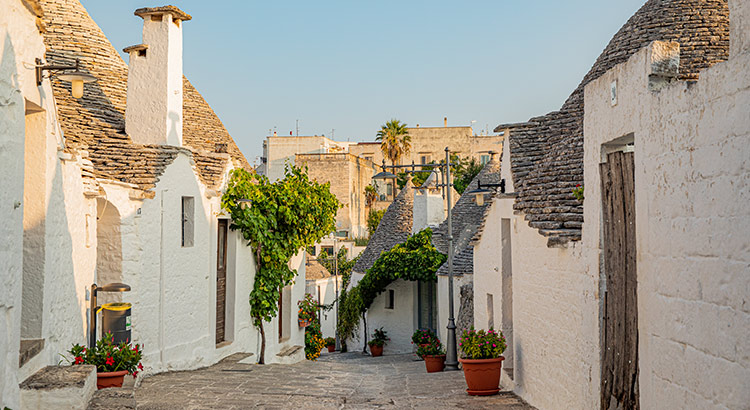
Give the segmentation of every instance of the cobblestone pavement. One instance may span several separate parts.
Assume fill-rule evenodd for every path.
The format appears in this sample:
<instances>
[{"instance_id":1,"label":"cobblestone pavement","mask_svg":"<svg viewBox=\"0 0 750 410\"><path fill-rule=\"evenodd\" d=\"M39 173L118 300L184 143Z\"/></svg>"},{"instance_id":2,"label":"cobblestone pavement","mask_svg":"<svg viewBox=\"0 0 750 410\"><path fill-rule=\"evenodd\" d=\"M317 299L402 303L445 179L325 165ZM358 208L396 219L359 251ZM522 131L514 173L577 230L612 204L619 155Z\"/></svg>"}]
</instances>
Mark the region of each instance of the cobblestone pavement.
<instances>
[{"instance_id":1,"label":"cobblestone pavement","mask_svg":"<svg viewBox=\"0 0 750 410\"><path fill-rule=\"evenodd\" d=\"M238 409L255 408L278 409L336 409L403 408L426 409L468 408L475 409L533 409L509 391L488 397L471 397L466 394L463 372L459 371L426 374L423 361L415 361L415 355L390 355L374 358L356 353L325 353L317 362L305 361L292 365L252 365L236 363L246 355L234 355L211 367L193 371L165 373L144 379L135 392L137 409Z\"/></svg>"}]
</instances>

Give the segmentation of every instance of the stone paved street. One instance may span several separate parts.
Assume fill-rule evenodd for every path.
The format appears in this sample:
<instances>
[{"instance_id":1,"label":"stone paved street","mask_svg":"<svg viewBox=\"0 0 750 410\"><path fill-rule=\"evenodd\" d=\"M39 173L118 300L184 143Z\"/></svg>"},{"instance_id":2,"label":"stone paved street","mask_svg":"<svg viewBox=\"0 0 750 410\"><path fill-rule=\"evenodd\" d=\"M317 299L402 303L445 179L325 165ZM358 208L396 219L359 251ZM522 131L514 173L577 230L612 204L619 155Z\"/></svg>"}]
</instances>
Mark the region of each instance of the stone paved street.
<instances>
[{"instance_id":1,"label":"stone paved street","mask_svg":"<svg viewBox=\"0 0 750 410\"><path fill-rule=\"evenodd\" d=\"M488 397L470 397L465 392L465 384L462 371L426 374L423 362L414 360L414 355L396 355L374 358L357 353L331 354L326 353L317 362L305 361L292 365L250 365L237 363L244 355L234 355L211 367L195 371L167 373L146 378L135 392L138 409L202 409L289 408L322 409L408 408L423 409L463 408L482 409L533 409L510 392Z\"/></svg>"}]
</instances>

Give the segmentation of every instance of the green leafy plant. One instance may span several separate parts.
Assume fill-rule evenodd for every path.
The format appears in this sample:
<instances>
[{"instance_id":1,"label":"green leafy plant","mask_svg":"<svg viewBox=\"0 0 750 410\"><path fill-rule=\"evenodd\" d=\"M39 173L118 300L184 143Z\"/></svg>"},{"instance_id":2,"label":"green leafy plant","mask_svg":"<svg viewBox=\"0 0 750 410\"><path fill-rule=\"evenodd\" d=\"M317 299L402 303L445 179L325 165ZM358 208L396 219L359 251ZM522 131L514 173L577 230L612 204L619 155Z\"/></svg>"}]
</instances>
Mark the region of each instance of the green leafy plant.
<instances>
[{"instance_id":1,"label":"green leafy plant","mask_svg":"<svg viewBox=\"0 0 750 410\"><path fill-rule=\"evenodd\" d=\"M383 210L370 210L368 214L367 223L367 227L370 237L374 234L385 212L384 208Z\"/></svg>"},{"instance_id":2,"label":"green leafy plant","mask_svg":"<svg viewBox=\"0 0 750 410\"><path fill-rule=\"evenodd\" d=\"M383 346L391 339L387 337L387 331L384 330L382 326L378 329L375 329L373 333L372 338L368 343L369 346Z\"/></svg>"},{"instance_id":3,"label":"green leafy plant","mask_svg":"<svg viewBox=\"0 0 750 410\"><path fill-rule=\"evenodd\" d=\"M365 199L366 207L369 207L377 200L378 196L377 190L375 186L372 184L367 185L364 190L365 195Z\"/></svg>"},{"instance_id":4,"label":"green leafy plant","mask_svg":"<svg viewBox=\"0 0 750 410\"><path fill-rule=\"evenodd\" d=\"M376 135L376 141L381 141L381 150L385 158L389 159L392 164L396 164L402 157L410 152L411 148L411 137L408 133L406 124L396 119L392 119L383 125Z\"/></svg>"},{"instance_id":5,"label":"green leafy plant","mask_svg":"<svg viewBox=\"0 0 750 410\"><path fill-rule=\"evenodd\" d=\"M317 320L318 316L319 306L318 302L315 300L311 294L307 293L304 298L298 301L299 310L298 311L298 318L302 320L312 321L313 320Z\"/></svg>"},{"instance_id":6,"label":"green leafy plant","mask_svg":"<svg viewBox=\"0 0 750 410\"><path fill-rule=\"evenodd\" d=\"M105 372L126 371L136 377L139 371L144 370L141 363L142 353L142 346L138 344L132 346L128 343L123 342L119 344L114 343L114 336L110 333L106 333L101 339L97 341L94 347L89 349L76 343L68 352L74 360L70 361L72 365L79 365L86 364L96 366L97 372Z\"/></svg>"},{"instance_id":7,"label":"green leafy plant","mask_svg":"<svg viewBox=\"0 0 750 410\"><path fill-rule=\"evenodd\" d=\"M437 280L436 271L445 261L447 257L436 249L431 242L432 231L428 228L408 238L406 242L396 245L390 250L382 253L373 265L356 285L347 291L342 292L343 296L340 300L339 317L339 328L340 336L344 339L352 337L358 328L360 319L369 308L376 297L385 290L387 286L397 279L428 282Z\"/></svg>"},{"instance_id":8,"label":"green leafy plant","mask_svg":"<svg viewBox=\"0 0 750 410\"><path fill-rule=\"evenodd\" d=\"M457 154L452 154L451 159L451 163L458 164L451 168L454 181L454 187L459 194L463 194L466 189L471 182L482 169L483 165L473 157L469 158L470 157L460 158Z\"/></svg>"},{"instance_id":9,"label":"green leafy plant","mask_svg":"<svg viewBox=\"0 0 750 410\"><path fill-rule=\"evenodd\" d=\"M476 331L472 326L470 329L463 331L459 345L462 352L462 358L467 359L491 359L500 357L506 348L506 341L502 333L491 328L487 331L483 330Z\"/></svg>"},{"instance_id":10,"label":"green leafy plant","mask_svg":"<svg viewBox=\"0 0 750 410\"><path fill-rule=\"evenodd\" d=\"M432 342L437 339L436 334L430 329L417 329L413 334L411 340L412 344L420 345L423 344L427 344Z\"/></svg>"},{"instance_id":11,"label":"green leafy plant","mask_svg":"<svg viewBox=\"0 0 750 410\"><path fill-rule=\"evenodd\" d=\"M369 242L369 237L356 237L355 239L354 237L355 246L367 246Z\"/></svg>"},{"instance_id":12,"label":"green leafy plant","mask_svg":"<svg viewBox=\"0 0 750 410\"><path fill-rule=\"evenodd\" d=\"M324 339L325 345L326 346L335 346L335 338L333 337L327 337Z\"/></svg>"},{"instance_id":13,"label":"green leafy plant","mask_svg":"<svg viewBox=\"0 0 750 410\"><path fill-rule=\"evenodd\" d=\"M572 191L573 196L579 201L583 202L584 198L584 188L581 184L577 184L575 188Z\"/></svg>"},{"instance_id":14,"label":"green leafy plant","mask_svg":"<svg viewBox=\"0 0 750 410\"><path fill-rule=\"evenodd\" d=\"M321 238L335 231L335 215L341 204L330 191L329 183L323 184L310 180L305 169L287 165L284 179L271 183L266 176L258 175L241 168L231 171L228 185L221 202L222 208L230 214L232 219L231 228L241 232L248 245L252 247L257 268L253 288L249 298L253 323L261 332L261 348L259 363L264 363L266 337L263 323L271 320L278 312L278 302L282 288L292 283L298 272L289 267L289 261L300 250L313 245ZM242 206L241 200L251 200L251 206Z\"/></svg>"},{"instance_id":15,"label":"green leafy plant","mask_svg":"<svg viewBox=\"0 0 750 410\"><path fill-rule=\"evenodd\" d=\"M321 351L325 346L325 342L322 336L322 334L319 321L313 321L305 330L305 353L307 360L316 360L320 355Z\"/></svg>"},{"instance_id":16,"label":"green leafy plant","mask_svg":"<svg viewBox=\"0 0 750 410\"><path fill-rule=\"evenodd\" d=\"M421 345L417 350L417 355L422 358L425 356L437 356L446 354L445 350L442 344L439 339L435 338L428 343Z\"/></svg>"}]
</instances>

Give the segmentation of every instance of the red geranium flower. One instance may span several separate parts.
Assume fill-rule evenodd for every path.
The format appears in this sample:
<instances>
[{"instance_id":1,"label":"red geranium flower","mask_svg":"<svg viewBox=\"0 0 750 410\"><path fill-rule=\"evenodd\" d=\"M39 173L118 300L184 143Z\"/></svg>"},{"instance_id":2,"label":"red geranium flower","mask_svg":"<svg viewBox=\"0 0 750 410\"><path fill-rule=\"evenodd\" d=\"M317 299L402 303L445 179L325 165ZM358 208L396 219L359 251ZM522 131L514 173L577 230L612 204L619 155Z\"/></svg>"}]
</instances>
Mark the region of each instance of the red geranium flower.
<instances>
[{"instance_id":1,"label":"red geranium flower","mask_svg":"<svg viewBox=\"0 0 750 410\"><path fill-rule=\"evenodd\" d=\"M84 360L81 356L79 356L75 357L74 365L75 364L81 364L85 361Z\"/></svg>"},{"instance_id":2,"label":"red geranium flower","mask_svg":"<svg viewBox=\"0 0 750 410\"><path fill-rule=\"evenodd\" d=\"M142 370L143 370L143 368L142 363L139 363L138 366L139 369Z\"/></svg>"},{"instance_id":3,"label":"red geranium flower","mask_svg":"<svg viewBox=\"0 0 750 410\"><path fill-rule=\"evenodd\" d=\"M105 362L107 366L108 365L114 365L115 362L113 358L112 357L108 357Z\"/></svg>"}]
</instances>

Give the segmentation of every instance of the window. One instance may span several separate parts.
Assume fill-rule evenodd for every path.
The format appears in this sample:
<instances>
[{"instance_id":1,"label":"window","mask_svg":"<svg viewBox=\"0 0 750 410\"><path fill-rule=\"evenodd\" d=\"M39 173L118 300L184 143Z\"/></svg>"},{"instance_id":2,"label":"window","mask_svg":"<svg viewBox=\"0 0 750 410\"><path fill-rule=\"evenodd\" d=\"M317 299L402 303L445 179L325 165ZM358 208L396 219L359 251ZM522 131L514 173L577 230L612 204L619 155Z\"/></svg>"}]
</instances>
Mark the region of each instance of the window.
<instances>
[{"instance_id":1,"label":"window","mask_svg":"<svg viewBox=\"0 0 750 410\"><path fill-rule=\"evenodd\" d=\"M372 162L373 160L373 156L371 155L366 155L368 156L364 156L364 159Z\"/></svg>"},{"instance_id":2,"label":"window","mask_svg":"<svg viewBox=\"0 0 750 410\"><path fill-rule=\"evenodd\" d=\"M194 243L194 197L182 197L182 247L192 247Z\"/></svg>"},{"instance_id":3,"label":"window","mask_svg":"<svg viewBox=\"0 0 750 410\"><path fill-rule=\"evenodd\" d=\"M393 194L393 185L390 183L389 182L386 186L386 194L389 196Z\"/></svg>"},{"instance_id":4,"label":"window","mask_svg":"<svg viewBox=\"0 0 750 410\"><path fill-rule=\"evenodd\" d=\"M420 154L420 164L428 164L431 160L431 155L429 154Z\"/></svg>"},{"instance_id":5,"label":"window","mask_svg":"<svg viewBox=\"0 0 750 410\"><path fill-rule=\"evenodd\" d=\"M484 165L490 161L490 155L488 154L482 154L480 157L480 161L482 165Z\"/></svg>"},{"instance_id":6,"label":"window","mask_svg":"<svg viewBox=\"0 0 750 410\"><path fill-rule=\"evenodd\" d=\"M388 309L393 310L394 308L395 291L393 289L389 289L387 293L386 300L385 309Z\"/></svg>"},{"instance_id":7,"label":"window","mask_svg":"<svg viewBox=\"0 0 750 410\"><path fill-rule=\"evenodd\" d=\"M326 255L329 257L333 255L333 247L331 246L321 246L321 256Z\"/></svg>"}]
</instances>

